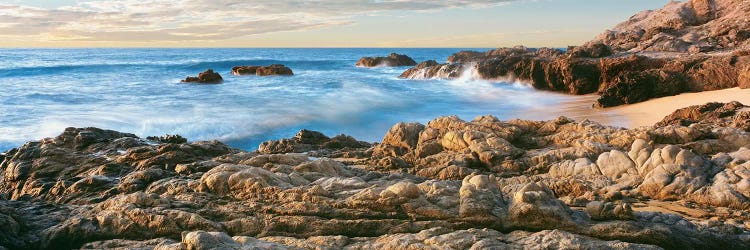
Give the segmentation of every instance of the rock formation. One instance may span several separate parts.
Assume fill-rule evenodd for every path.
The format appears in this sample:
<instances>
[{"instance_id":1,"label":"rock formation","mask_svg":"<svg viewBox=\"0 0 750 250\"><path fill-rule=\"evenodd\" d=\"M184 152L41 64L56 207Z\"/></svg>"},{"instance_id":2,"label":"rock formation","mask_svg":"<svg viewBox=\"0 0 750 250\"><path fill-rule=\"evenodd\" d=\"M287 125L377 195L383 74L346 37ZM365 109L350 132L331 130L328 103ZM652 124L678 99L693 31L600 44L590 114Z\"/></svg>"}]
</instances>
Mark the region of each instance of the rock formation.
<instances>
[{"instance_id":1,"label":"rock formation","mask_svg":"<svg viewBox=\"0 0 750 250\"><path fill-rule=\"evenodd\" d=\"M239 76L244 75L255 75L257 71L258 68L262 66L236 66L231 69L231 74Z\"/></svg>"},{"instance_id":2,"label":"rock formation","mask_svg":"<svg viewBox=\"0 0 750 250\"><path fill-rule=\"evenodd\" d=\"M406 55L397 54L392 52L389 56L385 57L364 57L360 58L356 64L356 66L361 67L376 67L380 66L389 67L414 66L418 64L411 58Z\"/></svg>"},{"instance_id":3,"label":"rock formation","mask_svg":"<svg viewBox=\"0 0 750 250\"><path fill-rule=\"evenodd\" d=\"M284 65L280 64L272 64L268 66L236 66L232 68L231 73L238 76L245 75L270 76L271 75L293 75L293 71L288 67Z\"/></svg>"},{"instance_id":4,"label":"rock formation","mask_svg":"<svg viewBox=\"0 0 750 250\"><path fill-rule=\"evenodd\" d=\"M502 48L485 52L462 51L449 56L447 64L425 63L404 72L400 77L412 79L456 78L465 72L473 72L483 79L515 80L529 83L538 89L558 91L577 95L595 93L601 96L594 105L598 107L609 107L640 102L653 98L674 95L685 92L696 92L737 87L750 88L750 23L746 20L750 13L750 2L739 0L693 0L684 2L670 1L663 9L642 12L581 46L569 47L565 52L550 48L531 49L523 47Z\"/></svg>"},{"instance_id":5,"label":"rock formation","mask_svg":"<svg viewBox=\"0 0 750 250\"><path fill-rule=\"evenodd\" d=\"M193 77L189 76L185 79L181 81L183 82L188 83L200 83L215 84L220 83L224 80L223 79L219 73L213 71L213 69L209 69L204 72L200 73L197 77Z\"/></svg>"},{"instance_id":6,"label":"rock formation","mask_svg":"<svg viewBox=\"0 0 750 250\"><path fill-rule=\"evenodd\" d=\"M60 136L27 143L0 156L0 246L9 249L49 249L72 248L95 249L316 249L403 249L565 248L572 249L703 249L707 248L748 249L750 243L750 134L743 125L750 123L750 112L740 103L698 105L679 110L651 128L626 129L609 127L589 121L573 121L563 117L549 121L501 120L485 115L468 122L455 117L440 117L424 125L417 123L398 123L389 130L380 144L370 145L347 136L330 137L314 131L302 130L293 138L263 143L259 150L251 152L235 149L216 141L190 142L178 136L151 137L148 141L131 134L93 128L68 128Z\"/></svg>"},{"instance_id":7,"label":"rock formation","mask_svg":"<svg viewBox=\"0 0 750 250\"><path fill-rule=\"evenodd\" d=\"M691 0L682 2L672 1L661 9L643 11L633 16L628 20L604 32L592 41L606 44L616 51L628 51L632 52L649 51L684 52L697 53L725 49L731 49L750 46L750 23L746 19L750 10L750 2L742 0Z\"/></svg>"}]
</instances>

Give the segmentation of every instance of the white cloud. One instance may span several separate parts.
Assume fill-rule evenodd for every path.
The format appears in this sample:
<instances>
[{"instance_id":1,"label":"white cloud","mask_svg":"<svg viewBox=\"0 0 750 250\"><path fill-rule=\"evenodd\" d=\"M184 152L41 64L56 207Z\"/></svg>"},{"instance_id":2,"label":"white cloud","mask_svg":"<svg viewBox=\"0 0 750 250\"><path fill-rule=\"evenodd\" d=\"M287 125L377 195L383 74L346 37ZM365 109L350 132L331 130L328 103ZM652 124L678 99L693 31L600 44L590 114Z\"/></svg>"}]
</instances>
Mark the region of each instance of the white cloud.
<instances>
[{"instance_id":1,"label":"white cloud","mask_svg":"<svg viewBox=\"0 0 750 250\"><path fill-rule=\"evenodd\" d=\"M73 4L48 9L21 5L13 1L3 5L0 1L0 37L29 39L97 41L214 41L272 32L311 29L351 23L355 16L379 14L384 12L397 10L414 11L426 11L460 7L474 8L502 4L514 0L480 0L476 1L460 0L427 1L405 0L259 0L255 1L241 0L130 0L113 1L91 0L80 0Z\"/></svg>"}]
</instances>

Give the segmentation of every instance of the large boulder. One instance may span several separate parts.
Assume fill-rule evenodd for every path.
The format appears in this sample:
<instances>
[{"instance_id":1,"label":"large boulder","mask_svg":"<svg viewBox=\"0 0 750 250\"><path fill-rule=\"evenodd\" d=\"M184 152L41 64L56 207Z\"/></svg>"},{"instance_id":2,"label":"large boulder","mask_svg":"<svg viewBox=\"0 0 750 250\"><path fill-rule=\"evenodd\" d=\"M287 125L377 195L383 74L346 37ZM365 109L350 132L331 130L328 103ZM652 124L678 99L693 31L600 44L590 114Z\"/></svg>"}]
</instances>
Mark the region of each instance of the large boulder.
<instances>
[{"instance_id":1,"label":"large boulder","mask_svg":"<svg viewBox=\"0 0 750 250\"><path fill-rule=\"evenodd\" d=\"M463 179L460 190L460 199L459 216L464 219L489 226L500 223L500 218L506 213L507 207L503 198L503 194L500 190L497 182L494 176L480 175L469 175Z\"/></svg>"},{"instance_id":2,"label":"large boulder","mask_svg":"<svg viewBox=\"0 0 750 250\"><path fill-rule=\"evenodd\" d=\"M536 230L540 230L554 228L576 228L578 223L574 220L573 211L559 200L554 197L550 190L543 187L535 183L528 183L514 194L508 212L508 219L510 224L516 227Z\"/></svg>"},{"instance_id":3,"label":"large boulder","mask_svg":"<svg viewBox=\"0 0 750 250\"><path fill-rule=\"evenodd\" d=\"M417 123L405 123L401 122L393 126L385 135L381 144L379 146L379 152L384 155L389 155L398 156L403 155L415 149L416 149L420 134L425 128L424 124Z\"/></svg>"}]
</instances>

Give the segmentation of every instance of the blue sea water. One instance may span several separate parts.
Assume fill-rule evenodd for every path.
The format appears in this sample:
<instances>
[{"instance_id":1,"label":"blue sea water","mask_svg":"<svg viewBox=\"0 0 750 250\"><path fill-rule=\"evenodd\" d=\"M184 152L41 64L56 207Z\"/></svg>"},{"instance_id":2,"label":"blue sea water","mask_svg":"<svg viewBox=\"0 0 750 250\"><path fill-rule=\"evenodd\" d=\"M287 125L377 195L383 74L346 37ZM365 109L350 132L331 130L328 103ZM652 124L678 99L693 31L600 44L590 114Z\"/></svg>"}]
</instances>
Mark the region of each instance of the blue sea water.
<instances>
[{"instance_id":1,"label":"blue sea water","mask_svg":"<svg viewBox=\"0 0 750 250\"><path fill-rule=\"evenodd\" d=\"M171 134L180 134L192 140L218 139L234 146L251 150L264 140L291 137L301 128L318 130L329 135L344 133L365 141L379 141L391 125L401 121L426 122L440 115L457 115L468 121L479 115L491 114L503 119L528 116L541 119L553 118L566 112L554 108L581 98L533 90L525 84L497 81L483 81L467 78L452 80L404 80L397 77L409 67L387 68L360 68L354 66L359 57L386 55L392 52L407 54L419 62L430 59L443 61L451 54L462 49L398 49L0 49L0 152L30 141L57 135L67 127L97 127L133 133L141 136ZM288 65L296 74L291 77L232 76L229 69L239 65L265 65L278 63ZM214 69L224 77L225 83L214 85L182 84L180 80L209 68Z\"/></svg>"}]
</instances>

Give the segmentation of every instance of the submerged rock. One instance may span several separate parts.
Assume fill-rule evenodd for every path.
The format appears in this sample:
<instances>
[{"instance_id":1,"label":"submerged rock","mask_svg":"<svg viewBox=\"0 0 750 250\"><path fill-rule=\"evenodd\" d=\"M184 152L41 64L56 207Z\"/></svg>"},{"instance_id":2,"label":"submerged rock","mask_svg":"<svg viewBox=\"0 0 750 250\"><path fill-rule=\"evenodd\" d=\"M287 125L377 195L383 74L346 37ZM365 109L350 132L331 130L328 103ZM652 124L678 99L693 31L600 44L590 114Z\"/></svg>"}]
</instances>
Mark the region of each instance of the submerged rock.
<instances>
[{"instance_id":1,"label":"submerged rock","mask_svg":"<svg viewBox=\"0 0 750 250\"><path fill-rule=\"evenodd\" d=\"M196 77L190 77L190 76L183 80L182 81L182 82L191 83L206 83L213 84L220 83L224 80L223 79L219 73L215 72L211 69L209 69L201 73Z\"/></svg>"}]
</instances>

